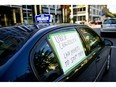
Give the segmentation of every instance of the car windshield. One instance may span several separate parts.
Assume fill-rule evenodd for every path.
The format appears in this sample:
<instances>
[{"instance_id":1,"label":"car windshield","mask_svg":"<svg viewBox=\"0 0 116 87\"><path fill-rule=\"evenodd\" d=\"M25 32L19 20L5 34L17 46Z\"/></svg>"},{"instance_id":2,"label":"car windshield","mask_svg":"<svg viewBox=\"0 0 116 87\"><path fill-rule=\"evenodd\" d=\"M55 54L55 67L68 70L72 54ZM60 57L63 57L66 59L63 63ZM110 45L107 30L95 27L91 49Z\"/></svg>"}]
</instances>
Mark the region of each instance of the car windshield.
<instances>
[{"instance_id":1,"label":"car windshield","mask_svg":"<svg viewBox=\"0 0 116 87\"><path fill-rule=\"evenodd\" d=\"M116 19L106 19L103 24L116 24Z\"/></svg>"}]
</instances>

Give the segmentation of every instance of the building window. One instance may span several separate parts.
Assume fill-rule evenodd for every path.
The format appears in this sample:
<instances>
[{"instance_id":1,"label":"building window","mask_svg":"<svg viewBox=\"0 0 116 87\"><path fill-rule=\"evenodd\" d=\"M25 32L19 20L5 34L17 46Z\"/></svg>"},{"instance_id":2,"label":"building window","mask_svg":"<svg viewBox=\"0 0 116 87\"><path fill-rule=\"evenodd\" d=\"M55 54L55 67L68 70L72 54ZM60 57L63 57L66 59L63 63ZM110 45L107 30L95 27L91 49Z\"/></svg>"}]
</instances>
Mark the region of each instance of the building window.
<instances>
[{"instance_id":1,"label":"building window","mask_svg":"<svg viewBox=\"0 0 116 87\"><path fill-rule=\"evenodd\" d=\"M95 14L95 9L93 9L93 14Z\"/></svg>"},{"instance_id":2,"label":"building window","mask_svg":"<svg viewBox=\"0 0 116 87\"><path fill-rule=\"evenodd\" d=\"M77 16L75 16L73 17L74 23L77 21Z\"/></svg>"},{"instance_id":3,"label":"building window","mask_svg":"<svg viewBox=\"0 0 116 87\"><path fill-rule=\"evenodd\" d=\"M47 5L40 5L43 7L47 7Z\"/></svg>"},{"instance_id":4,"label":"building window","mask_svg":"<svg viewBox=\"0 0 116 87\"><path fill-rule=\"evenodd\" d=\"M90 7L90 14L92 14L92 9Z\"/></svg>"},{"instance_id":5,"label":"building window","mask_svg":"<svg viewBox=\"0 0 116 87\"><path fill-rule=\"evenodd\" d=\"M78 12L82 11L86 11L86 8L84 7L80 8L78 8Z\"/></svg>"},{"instance_id":6,"label":"building window","mask_svg":"<svg viewBox=\"0 0 116 87\"><path fill-rule=\"evenodd\" d=\"M78 16L78 21L85 21L85 16Z\"/></svg>"},{"instance_id":7,"label":"building window","mask_svg":"<svg viewBox=\"0 0 116 87\"><path fill-rule=\"evenodd\" d=\"M99 13L100 13L98 9L97 14L100 15Z\"/></svg>"},{"instance_id":8,"label":"building window","mask_svg":"<svg viewBox=\"0 0 116 87\"><path fill-rule=\"evenodd\" d=\"M79 9L76 8L74 9L73 10L73 15L76 15L78 11L77 10Z\"/></svg>"},{"instance_id":9,"label":"building window","mask_svg":"<svg viewBox=\"0 0 116 87\"><path fill-rule=\"evenodd\" d=\"M77 7L77 5L73 5L73 7Z\"/></svg>"},{"instance_id":10,"label":"building window","mask_svg":"<svg viewBox=\"0 0 116 87\"><path fill-rule=\"evenodd\" d=\"M27 6L28 9L32 9L32 6L28 5Z\"/></svg>"},{"instance_id":11,"label":"building window","mask_svg":"<svg viewBox=\"0 0 116 87\"><path fill-rule=\"evenodd\" d=\"M87 9L84 7L83 10L84 11Z\"/></svg>"},{"instance_id":12,"label":"building window","mask_svg":"<svg viewBox=\"0 0 116 87\"><path fill-rule=\"evenodd\" d=\"M54 5L49 5L50 8L54 8L56 6Z\"/></svg>"}]
</instances>

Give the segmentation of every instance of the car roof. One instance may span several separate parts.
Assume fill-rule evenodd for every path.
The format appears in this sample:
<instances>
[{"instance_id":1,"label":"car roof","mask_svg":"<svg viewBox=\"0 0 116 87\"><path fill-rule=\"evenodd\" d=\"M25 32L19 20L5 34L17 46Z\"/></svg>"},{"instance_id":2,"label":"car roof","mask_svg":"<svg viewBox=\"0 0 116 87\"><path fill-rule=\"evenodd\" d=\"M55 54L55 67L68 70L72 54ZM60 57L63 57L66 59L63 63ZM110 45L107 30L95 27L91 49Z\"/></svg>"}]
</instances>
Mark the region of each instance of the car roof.
<instances>
[{"instance_id":1,"label":"car roof","mask_svg":"<svg viewBox=\"0 0 116 87\"><path fill-rule=\"evenodd\" d=\"M21 34L24 38L25 37L30 36L30 37L35 33L40 30L48 27L49 28L58 27L62 27L75 26L75 25L78 26L76 25L81 26L85 26L87 25L75 24L71 24L67 23L61 24L45 23L42 23L38 24L31 24L23 25L25 24L16 26L4 27L0 28L0 41L1 39L1 38L8 35L17 36L17 34L19 38Z\"/></svg>"},{"instance_id":2,"label":"car roof","mask_svg":"<svg viewBox=\"0 0 116 87\"><path fill-rule=\"evenodd\" d=\"M45 31L47 27L47 29L54 28L65 27L74 26L78 26L76 25L81 26L85 26L87 25L79 24L71 24L67 23L63 24L56 24L50 23L52 24L46 23L42 23L38 24L33 24L23 25L25 24L21 25L15 26L4 27L0 28L0 43L4 42L1 40L4 40L8 38L8 36L10 36L14 38L24 38L28 39L32 36L38 31L42 29L45 29Z\"/></svg>"},{"instance_id":3,"label":"car roof","mask_svg":"<svg viewBox=\"0 0 116 87\"><path fill-rule=\"evenodd\" d=\"M103 20L110 19L108 20L112 19L116 19L116 18L106 18Z\"/></svg>"},{"instance_id":4,"label":"car roof","mask_svg":"<svg viewBox=\"0 0 116 87\"><path fill-rule=\"evenodd\" d=\"M8 38L8 36L11 36L15 38L24 38L28 39L32 36L38 31L45 28L49 29L52 28L66 27L73 26L78 26L76 25L81 26L85 26L87 25L79 24L71 24L67 23L61 24L45 23L41 23L39 24L31 24L23 25L25 24L21 25L15 26L4 27L0 28L0 42L1 44L2 40L4 40Z\"/></svg>"},{"instance_id":5,"label":"car roof","mask_svg":"<svg viewBox=\"0 0 116 87\"><path fill-rule=\"evenodd\" d=\"M0 53L0 65L4 64L10 57L12 55L16 52L27 42L29 38L33 36L37 31L48 26L50 25L48 25L42 24L38 26L39 25L33 24L31 25L22 25L14 26L4 27L0 28L0 50L1 48Z\"/></svg>"},{"instance_id":6,"label":"car roof","mask_svg":"<svg viewBox=\"0 0 116 87\"><path fill-rule=\"evenodd\" d=\"M30 38L37 32L40 30L44 30L41 32L45 32L47 30L51 30L55 28L65 27L72 26L78 26L76 25L81 26L86 26L86 25L70 24L66 23L68 24L50 24L46 23L42 24L41 23L39 24L33 24L23 25L25 24L21 25L15 26L4 27L0 28L0 49L4 49L3 50L5 49L4 53L6 54L4 54L3 55L1 51L0 56L0 65L4 64L9 58L9 55L13 55L15 53L11 54L10 52L16 51L15 52L19 50L28 40ZM9 50L8 52L6 51ZM7 54L5 53L9 53Z\"/></svg>"}]
</instances>

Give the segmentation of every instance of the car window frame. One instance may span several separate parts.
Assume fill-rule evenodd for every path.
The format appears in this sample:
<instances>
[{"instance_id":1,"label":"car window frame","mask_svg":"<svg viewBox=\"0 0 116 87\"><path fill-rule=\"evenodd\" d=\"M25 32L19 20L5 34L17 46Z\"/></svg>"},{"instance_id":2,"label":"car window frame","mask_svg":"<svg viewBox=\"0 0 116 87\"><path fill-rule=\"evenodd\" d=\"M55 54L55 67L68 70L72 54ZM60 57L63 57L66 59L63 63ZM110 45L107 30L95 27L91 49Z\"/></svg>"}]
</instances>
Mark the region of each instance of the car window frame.
<instances>
[{"instance_id":1,"label":"car window frame","mask_svg":"<svg viewBox=\"0 0 116 87\"><path fill-rule=\"evenodd\" d=\"M37 40L35 44L32 48L30 53L29 60L31 67L36 77L39 81L41 81L41 77L39 76L34 64L34 60L33 62L34 56L33 58L34 54L36 47L41 45L44 41L46 41L53 53L60 68L61 73L62 71L62 67L61 69L60 64L58 60L56 55L55 55L54 51L51 46L47 38L48 34L48 32L45 36L44 34L42 38ZM38 45L38 44L39 44L40 45Z\"/></svg>"},{"instance_id":2,"label":"car window frame","mask_svg":"<svg viewBox=\"0 0 116 87\"><path fill-rule=\"evenodd\" d=\"M88 55L94 52L90 50L90 45L87 43L85 42L87 42L83 35L81 31L81 28L85 28L85 29L89 28L89 31L93 33L95 34L93 35L97 35L100 39L100 43L101 41L100 46L102 47L98 48L99 49L101 49L105 47L105 44L104 44L102 39L96 32L92 30L93 29L87 26L80 26L82 27L77 27L78 32L80 32L80 34L84 42L85 43L87 44L85 44L88 51ZM95 50L94 49L94 51L95 51ZM97 50L97 49L96 49L96 50Z\"/></svg>"},{"instance_id":3,"label":"car window frame","mask_svg":"<svg viewBox=\"0 0 116 87\"><path fill-rule=\"evenodd\" d=\"M68 31L68 28L70 29L72 29L72 30L75 29L75 30L78 34L80 38L81 42L83 45L82 46L84 45L84 47L83 48L85 47L86 48L85 45L84 45L83 40L81 39L81 37L79 33L74 25L73 27L65 27L65 28L62 28L60 29L60 33L62 30ZM77 66L80 66L81 63L76 66L75 68L72 69L73 72L74 69L77 68ZM57 30L51 33L54 33L58 31L59 34L59 30ZM86 55L86 52L85 52ZM70 73L71 71L69 72ZM54 51L54 52L56 52ZM55 53L56 54L56 53ZM84 61L84 60L83 60ZM67 74L68 74L68 73Z\"/></svg>"}]
</instances>

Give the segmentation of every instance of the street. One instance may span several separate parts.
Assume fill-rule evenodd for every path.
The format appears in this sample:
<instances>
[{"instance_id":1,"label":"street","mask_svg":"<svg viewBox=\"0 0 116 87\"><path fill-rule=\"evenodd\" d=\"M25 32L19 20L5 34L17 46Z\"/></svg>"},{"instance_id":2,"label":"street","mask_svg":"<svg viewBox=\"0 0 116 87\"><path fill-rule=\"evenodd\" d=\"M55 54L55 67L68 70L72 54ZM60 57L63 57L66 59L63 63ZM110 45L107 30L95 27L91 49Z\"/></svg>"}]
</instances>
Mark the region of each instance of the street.
<instances>
[{"instance_id":1,"label":"street","mask_svg":"<svg viewBox=\"0 0 116 87\"><path fill-rule=\"evenodd\" d=\"M116 48L116 38L115 37L113 38L104 37L107 39L111 40L113 43L111 57L111 62L110 69L108 73L104 74L101 80L101 82L116 82L116 63L115 65L116 61L116 52L115 54ZM93 28L95 31L96 32L100 35L100 28Z\"/></svg>"}]
</instances>

